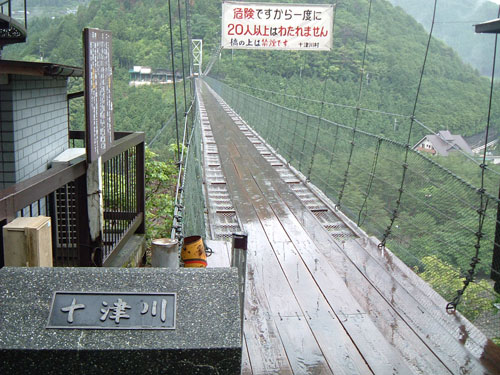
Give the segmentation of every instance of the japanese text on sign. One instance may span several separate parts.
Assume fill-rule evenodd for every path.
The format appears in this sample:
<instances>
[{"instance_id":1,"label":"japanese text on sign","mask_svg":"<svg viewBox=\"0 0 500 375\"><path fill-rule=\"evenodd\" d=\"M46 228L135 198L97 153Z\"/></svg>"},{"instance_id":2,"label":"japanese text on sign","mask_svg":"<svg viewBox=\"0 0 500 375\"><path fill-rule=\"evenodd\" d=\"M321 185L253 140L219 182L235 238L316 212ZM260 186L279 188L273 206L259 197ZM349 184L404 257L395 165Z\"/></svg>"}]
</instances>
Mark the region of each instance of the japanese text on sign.
<instances>
[{"instance_id":1,"label":"japanese text on sign","mask_svg":"<svg viewBox=\"0 0 500 375\"><path fill-rule=\"evenodd\" d=\"M333 5L301 4L251 3L227 1L222 4L222 47L232 49L314 50L319 51L331 50L332 44L333 10Z\"/></svg>"},{"instance_id":2,"label":"japanese text on sign","mask_svg":"<svg viewBox=\"0 0 500 375\"><path fill-rule=\"evenodd\" d=\"M104 293L82 292L55 292L53 300L47 328L107 329L175 329L176 293Z\"/></svg>"},{"instance_id":3,"label":"japanese text on sign","mask_svg":"<svg viewBox=\"0 0 500 375\"><path fill-rule=\"evenodd\" d=\"M112 55L111 42L111 32L95 29L84 29L85 79L86 132L87 160L91 162L96 160L110 148L114 139L113 109L112 96L112 70L111 59Z\"/></svg>"}]
</instances>

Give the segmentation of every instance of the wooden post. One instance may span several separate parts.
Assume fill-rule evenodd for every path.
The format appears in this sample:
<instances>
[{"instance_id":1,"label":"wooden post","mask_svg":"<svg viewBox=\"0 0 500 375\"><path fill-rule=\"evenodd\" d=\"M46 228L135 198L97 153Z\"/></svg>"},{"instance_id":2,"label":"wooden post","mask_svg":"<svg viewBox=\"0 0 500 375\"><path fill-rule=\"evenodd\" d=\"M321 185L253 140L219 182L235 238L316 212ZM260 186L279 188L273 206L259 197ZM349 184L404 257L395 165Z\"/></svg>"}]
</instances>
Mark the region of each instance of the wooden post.
<instances>
[{"instance_id":1,"label":"wooden post","mask_svg":"<svg viewBox=\"0 0 500 375\"><path fill-rule=\"evenodd\" d=\"M3 227L4 255L4 262L6 266L31 267L53 267L52 245L51 222L50 217L42 216L36 217L19 217Z\"/></svg>"},{"instance_id":2,"label":"wooden post","mask_svg":"<svg viewBox=\"0 0 500 375\"><path fill-rule=\"evenodd\" d=\"M104 221L103 204L103 198L102 193L103 189L102 176L102 159L100 156L97 161L88 164L87 175L87 199L88 219L89 233L91 242L93 263L98 266L101 264L100 254L96 254L96 252L102 250L102 237Z\"/></svg>"},{"instance_id":3,"label":"wooden post","mask_svg":"<svg viewBox=\"0 0 500 375\"><path fill-rule=\"evenodd\" d=\"M141 234L145 234L145 223L146 219L145 212L145 145L144 141L136 146L136 185L136 191L137 213L143 213L143 219L141 224L135 233Z\"/></svg>"},{"instance_id":4,"label":"wooden post","mask_svg":"<svg viewBox=\"0 0 500 375\"><path fill-rule=\"evenodd\" d=\"M86 175L84 175L75 180L76 192L76 209L77 213L76 217L77 223L77 239L79 266L86 267L92 266L92 252L93 248L89 228L89 220L87 196L87 190Z\"/></svg>"}]
</instances>

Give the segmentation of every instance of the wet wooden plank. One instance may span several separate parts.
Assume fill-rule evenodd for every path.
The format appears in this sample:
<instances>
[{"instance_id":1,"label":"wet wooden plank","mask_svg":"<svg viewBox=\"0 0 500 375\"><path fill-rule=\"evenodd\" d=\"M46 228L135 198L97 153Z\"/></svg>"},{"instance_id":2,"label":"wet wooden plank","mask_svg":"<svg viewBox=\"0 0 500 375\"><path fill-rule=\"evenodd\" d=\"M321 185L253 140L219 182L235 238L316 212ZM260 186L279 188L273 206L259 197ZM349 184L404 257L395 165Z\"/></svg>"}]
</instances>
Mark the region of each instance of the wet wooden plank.
<instances>
[{"instance_id":1,"label":"wet wooden plank","mask_svg":"<svg viewBox=\"0 0 500 375\"><path fill-rule=\"evenodd\" d=\"M377 242L356 240L346 242L345 248L352 260L358 264L366 261L368 255L384 270L386 275L390 275L420 304L418 309L406 309L398 303L399 299L395 298L395 305L401 309L403 314L417 326L429 324L427 318L420 310L420 306L446 329L455 341L466 347L482 364L487 369L493 373L500 373L500 347L489 342L482 332L459 313L449 314L445 311L445 306L449 302L445 300L416 274L411 270L398 258L388 250L378 248ZM377 272L367 272L367 276L380 284L386 282ZM388 290L380 290L386 294L386 298L392 298L392 295L387 295Z\"/></svg>"},{"instance_id":2,"label":"wet wooden plank","mask_svg":"<svg viewBox=\"0 0 500 375\"><path fill-rule=\"evenodd\" d=\"M291 368L295 374L307 374L311 373L326 374L332 373L305 319L290 287L277 262L271 247L253 208L249 209L241 203L249 201L248 197L243 200L239 199L236 206L245 229L249 233L248 244L249 251L248 256L248 263L253 272L256 288L267 295L269 306L267 321L272 320L278 329L279 337L286 352ZM232 183L237 182L241 185L241 180L230 178ZM252 196L253 203L262 198ZM228 173L228 176L235 176L233 173ZM253 367L253 357L251 361ZM240 190L240 194L244 191Z\"/></svg>"},{"instance_id":3,"label":"wet wooden plank","mask_svg":"<svg viewBox=\"0 0 500 375\"><path fill-rule=\"evenodd\" d=\"M242 344L243 348L242 349L242 356L241 371L241 375L252 375L253 373L252 368L250 363L248 351L245 337L243 337Z\"/></svg>"},{"instance_id":4,"label":"wet wooden plank","mask_svg":"<svg viewBox=\"0 0 500 375\"><path fill-rule=\"evenodd\" d=\"M258 158L249 163L251 156L243 154L244 144L239 143L239 151L244 156L242 160L232 159L236 166L240 178L252 199L252 203L267 234L282 268L285 273L294 293L304 309L314 310L316 304L316 310L324 321L323 327L332 324L332 317L339 326L336 335L331 337L343 337L337 333L341 332L350 340L344 330L346 329L364 356L364 360L354 364L365 365L364 372L369 371L364 361L366 360L375 373L409 373L409 369L396 351L388 344L383 336L361 310L352 296L344 292L347 288L340 279L333 270L328 270L330 274L324 273L325 278L324 283L329 287L328 292L334 312L327 307L323 297L324 291L320 291L300 258L291 241L284 231L278 219L268 210L266 211L267 200L273 194L269 191L263 194L256 185L251 172L246 169L245 164L256 174L263 170L264 165L260 165ZM347 371L357 367L350 362L337 357L330 356L330 360L337 366ZM330 353L326 351L332 342L327 337L322 336L322 332L313 330L318 335L317 339L319 344L325 343L325 358ZM344 328L339 321L339 314L342 319L349 316L344 322ZM341 345L349 347L347 341L343 341ZM322 266L315 263L316 271ZM356 358L352 351L350 358ZM220 148L222 153L224 148L222 144ZM316 292L322 295L316 298ZM303 232L301 237L308 236ZM321 322L317 326L320 330ZM264 178L264 183L268 180Z\"/></svg>"},{"instance_id":5,"label":"wet wooden plank","mask_svg":"<svg viewBox=\"0 0 500 375\"><path fill-rule=\"evenodd\" d=\"M272 374L274 373L291 374L293 373L274 321L271 316L270 311L265 294L257 286L255 279L255 273L253 265L249 265L247 269L247 279L246 284L244 334L247 346L248 356L253 374L258 375Z\"/></svg>"},{"instance_id":6,"label":"wet wooden plank","mask_svg":"<svg viewBox=\"0 0 500 375\"><path fill-rule=\"evenodd\" d=\"M398 272L393 279L387 268L387 263L378 264L386 267L377 268L368 254L364 250L363 244L354 245L348 243L349 251L354 246L351 257L346 256L345 251L324 230L312 215L302 212L303 206L278 178L274 179L265 175L263 180L258 183L263 192L268 185L275 189L274 193L279 192L293 214L285 211L286 215L277 214L291 241L282 238L278 244L282 246L284 256L293 252L293 243L302 242L289 233L293 225L304 225L307 229L307 233L313 238L308 240L320 247L326 243L334 249L322 254L326 264L340 272L352 292L359 297L369 312L392 344L404 353L405 357L416 371L423 371L427 373L443 373L448 370L433 353L436 345L434 342L429 343L419 339L412 330L421 327L411 319L418 319L421 314L419 305L412 309L411 303L402 310L397 310L404 304L411 300L411 295L399 284L404 284L406 275L401 278ZM469 347L458 353L451 353L451 357L457 354L458 362L463 365L455 368L452 362L453 372L464 371L473 373L480 372L482 368L478 364L475 358L471 357L467 349L472 349ZM243 166L256 165L249 158L247 146L237 135L233 134L238 143L237 147L232 147L230 153L233 160L226 159L225 163L230 161L234 163L234 158L244 158ZM446 356L448 352L448 345L457 342L453 339L448 343L445 338L443 345L437 345L439 356ZM266 235L277 231L265 228L276 228L276 223L266 225L266 220L273 220L264 217L263 224ZM267 165L258 165L252 173L256 175L263 175ZM257 207L262 219L262 212L267 214L266 205L259 202ZM283 209L283 204L275 201L271 204L276 211ZM425 327L427 315L419 318ZM374 291L367 294L365 290L366 285ZM241 177L243 173L240 169L237 177ZM291 206L288 198L295 202ZM370 272L366 272L366 262ZM228 138L228 134L224 134L224 139ZM283 320L294 319L293 316ZM425 304L420 301L421 305L425 308ZM266 199L269 192L265 191ZM435 335L440 336L439 330ZM314 257L318 254L310 253ZM416 292L424 293L420 289ZM255 189L252 194L256 196ZM273 249L277 254L275 245ZM353 269L358 272L351 273ZM314 267L310 262L309 267ZM256 155L250 155L253 159ZM408 295L404 295L405 290Z\"/></svg>"},{"instance_id":7,"label":"wet wooden plank","mask_svg":"<svg viewBox=\"0 0 500 375\"><path fill-rule=\"evenodd\" d=\"M207 259L207 267L211 268L218 267L230 267L229 242L225 241L207 240L205 242L208 248L212 249L212 254Z\"/></svg>"},{"instance_id":8,"label":"wet wooden plank","mask_svg":"<svg viewBox=\"0 0 500 375\"><path fill-rule=\"evenodd\" d=\"M278 374L288 375L293 374L288 358L270 310L265 290L261 288L259 282L260 278L252 260L252 255L249 251L248 260L245 299L245 309L244 334L252 372L257 375L274 374ZM231 198L233 202L242 199L236 191ZM225 159L220 161L227 162Z\"/></svg>"},{"instance_id":9,"label":"wet wooden plank","mask_svg":"<svg viewBox=\"0 0 500 375\"><path fill-rule=\"evenodd\" d=\"M459 371L454 362L443 365L441 356L435 354L434 350L430 349L414 332L414 327L408 324L394 308L388 300L381 295L379 290L368 281L361 270L366 271L366 263L357 268L343 252L331 250L339 247L318 222L312 214L303 211L303 206L293 193L285 189L282 182L277 178L273 180L271 176L266 174L263 186L270 186L270 180L275 187L270 187L271 190L278 191L297 218L301 217L302 221L294 226L299 231L303 226L312 229L308 232L314 234L318 248L323 250L324 259L322 263L328 263L341 273L350 290L361 304L365 311L371 311L373 315L377 316L377 325L394 346L402 353L408 362L416 369L423 369L430 373L442 373L448 371ZM462 350L461 357L463 361L462 366L468 366L471 370L476 368L474 361L469 352ZM293 228L290 224L285 224L291 217L277 205L272 205L277 211L277 215L287 228ZM400 289L390 283L378 286L399 294ZM310 248L311 244L306 242L300 246L305 249ZM442 331L442 327L436 326L432 328ZM418 309L413 305L407 308L413 310ZM445 350L441 355L449 356ZM430 328L429 333L435 334ZM458 344L453 341L452 346ZM317 253L311 255L318 257ZM319 241L317 237L322 237ZM447 334L443 330L442 334Z\"/></svg>"},{"instance_id":10,"label":"wet wooden plank","mask_svg":"<svg viewBox=\"0 0 500 375\"><path fill-rule=\"evenodd\" d=\"M369 354L367 355L372 354L373 350L373 348L376 348L376 344L366 350L366 352ZM238 145L238 147L242 147L243 144L243 147L246 139L242 140L240 138L241 142ZM254 163L248 163L249 160L247 159L247 164L253 165L255 166L258 161L254 159ZM443 367L435 366L435 368L439 369L442 374L443 368ZM232 150L231 154L236 157L237 153L233 151ZM257 168L262 171L262 167L260 164ZM226 131L225 135L226 139L228 137L228 133ZM238 149L239 153L242 153L242 149ZM366 332L363 332L363 338L366 334ZM374 358L374 361L379 360ZM266 177L266 181L268 181L267 176ZM247 185L248 187L248 181L246 181ZM240 178L242 173L241 173L240 171L240 177L239 175ZM415 355L415 352L411 354ZM248 158L248 155L244 155L247 157ZM376 355L373 357L377 357Z\"/></svg>"},{"instance_id":11,"label":"wet wooden plank","mask_svg":"<svg viewBox=\"0 0 500 375\"><path fill-rule=\"evenodd\" d=\"M282 190L279 183L277 189L284 198L300 223L310 233L314 233L315 241L330 265L337 270L346 281L350 291L354 294L366 309L374 311L380 318L376 321L387 337L391 337L395 346L402 351L407 359L414 358L416 368L431 368L438 365L429 355L429 351L454 374L464 370L472 373L481 371L482 367L470 351L453 338L450 331L444 329L440 322L413 298L411 294L394 279L395 269L390 273L386 273L375 264L370 258L365 256L361 262L352 262L350 249L341 249L322 227L313 216L305 214L299 209L294 209L291 202L295 199ZM408 318L408 313L418 318L418 322ZM366 294L369 288L377 293ZM299 207L301 202L295 202ZM337 251L330 251L336 247Z\"/></svg>"},{"instance_id":12,"label":"wet wooden plank","mask_svg":"<svg viewBox=\"0 0 500 375\"><path fill-rule=\"evenodd\" d=\"M316 339L326 360L335 373L342 374L368 374L372 372L335 314L326 301L322 291L318 287L310 272L304 265L300 256L281 226L280 222L273 214L266 200L261 194L252 177L242 171L245 167L233 159L247 191L253 198L253 205L276 257L301 308L301 313L297 312L297 319L305 319ZM389 365L383 369L377 368L391 373L393 366ZM296 317L287 317L288 321ZM286 318L280 316L280 321Z\"/></svg>"}]
</instances>

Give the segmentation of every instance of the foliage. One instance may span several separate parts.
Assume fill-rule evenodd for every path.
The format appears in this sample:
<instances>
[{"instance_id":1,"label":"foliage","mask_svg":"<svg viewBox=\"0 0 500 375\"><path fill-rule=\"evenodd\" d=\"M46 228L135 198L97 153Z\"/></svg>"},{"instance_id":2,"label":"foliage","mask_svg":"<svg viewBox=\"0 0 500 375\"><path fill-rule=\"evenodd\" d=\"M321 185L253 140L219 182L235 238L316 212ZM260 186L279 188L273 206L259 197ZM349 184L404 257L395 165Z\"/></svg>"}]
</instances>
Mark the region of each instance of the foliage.
<instances>
[{"instance_id":1,"label":"foliage","mask_svg":"<svg viewBox=\"0 0 500 375\"><path fill-rule=\"evenodd\" d=\"M155 238L163 238L170 237L170 230L172 223L172 219L176 181L178 170L172 160L163 161L159 159L157 154L146 148L145 180L146 188L146 225L147 231L146 235L148 243Z\"/></svg>"},{"instance_id":2,"label":"foliage","mask_svg":"<svg viewBox=\"0 0 500 375\"><path fill-rule=\"evenodd\" d=\"M430 284L436 292L450 300L457 294L455 293L463 287L462 279L455 269L447 263L440 261L436 256L428 256L421 259L425 269L419 276ZM493 309L492 301L487 296L484 291L489 289L488 283L484 280L476 280L476 282L470 284L463 295L458 308L468 319L472 321L484 312Z\"/></svg>"}]
</instances>

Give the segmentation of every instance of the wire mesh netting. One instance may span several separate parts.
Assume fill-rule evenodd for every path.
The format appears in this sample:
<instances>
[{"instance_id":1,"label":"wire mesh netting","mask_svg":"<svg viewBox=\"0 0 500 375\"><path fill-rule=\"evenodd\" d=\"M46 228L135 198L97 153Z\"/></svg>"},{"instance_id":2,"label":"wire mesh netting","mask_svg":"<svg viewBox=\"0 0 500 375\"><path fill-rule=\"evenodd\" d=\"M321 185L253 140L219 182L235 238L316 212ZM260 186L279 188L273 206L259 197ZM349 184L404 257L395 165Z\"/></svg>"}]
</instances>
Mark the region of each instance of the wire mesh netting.
<instances>
[{"instance_id":1,"label":"wire mesh netting","mask_svg":"<svg viewBox=\"0 0 500 375\"><path fill-rule=\"evenodd\" d=\"M204 210L205 206L204 196L202 184L203 179L202 164L201 139L201 121L199 111L196 111L193 127L186 153L185 165L183 173L184 173L180 198L178 202L178 207L183 207L182 224L182 236L198 235L206 233L205 228Z\"/></svg>"},{"instance_id":2,"label":"wire mesh netting","mask_svg":"<svg viewBox=\"0 0 500 375\"><path fill-rule=\"evenodd\" d=\"M460 178L425 155L413 150L407 145L320 117L265 100L211 78L205 79L220 96L282 156L328 196L352 220L369 234L375 236L448 301L453 301L467 276L473 274L473 280L460 298L458 309L490 338L500 338L500 313L498 307L500 300L500 275L498 266L492 261L495 244L495 233L499 200L487 190L483 191ZM479 262L476 258L476 248L479 244Z\"/></svg>"}]
</instances>

